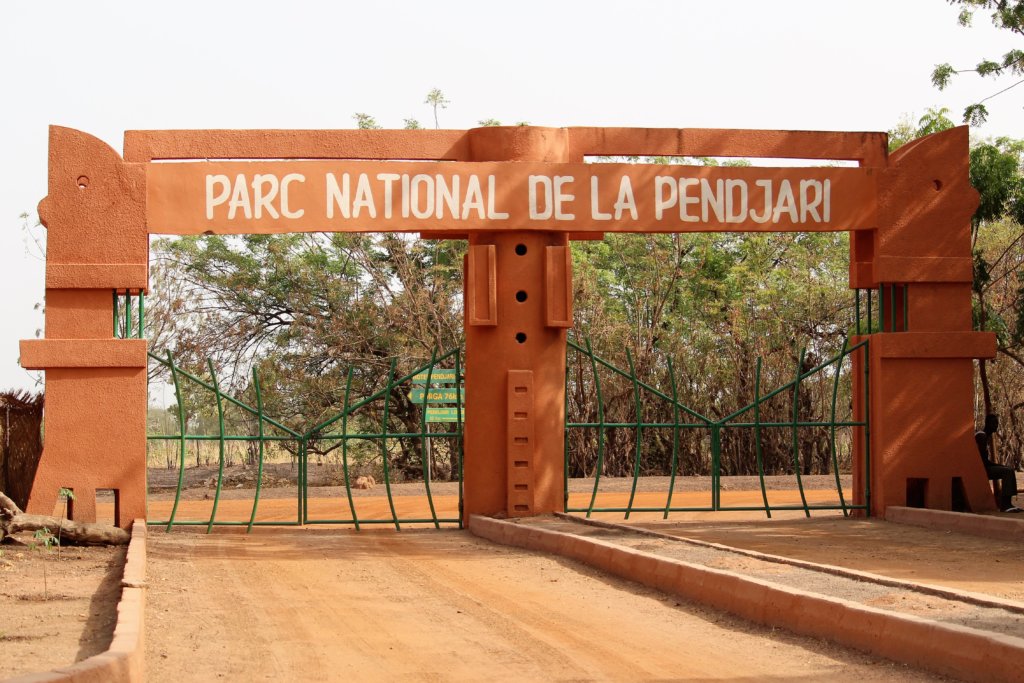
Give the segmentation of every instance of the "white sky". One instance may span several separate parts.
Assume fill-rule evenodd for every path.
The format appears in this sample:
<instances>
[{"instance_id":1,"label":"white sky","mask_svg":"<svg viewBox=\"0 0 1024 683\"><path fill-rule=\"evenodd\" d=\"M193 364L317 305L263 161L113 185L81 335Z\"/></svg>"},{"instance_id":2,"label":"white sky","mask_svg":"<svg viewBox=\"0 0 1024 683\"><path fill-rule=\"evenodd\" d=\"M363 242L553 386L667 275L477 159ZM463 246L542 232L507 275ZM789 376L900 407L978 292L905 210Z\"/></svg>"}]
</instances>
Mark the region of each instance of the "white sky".
<instances>
[{"instance_id":1,"label":"white sky","mask_svg":"<svg viewBox=\"0 0 1024 683\"><path fill-rule=\"evenodd\" d=\"M965 105L1013 83L962 76L944 93L931 88L929 75L936 62L968 67L1022 45L1010 34L992 29L986 16L979 15L972 30L957 26L957 10L941 0L682 1L658 2L520 0L514 3L460 2L210 2L92 2L6 2L0 10L0 150L0 278L0 389L31 386L31 377L17 366L18 339L33 337L43 320L32 308L43 296L43 263L29 255L18 214L33 211L46 192L47 126L52 123L82 129L121 149L125 129L196 128L352 128L354 111L370 113L385 127L400 127L407 116L432 126L431 110L422 100L436 86L453 102L439 117L443 128L468 128L485 118L552 126L590 125L886 131L905 113L922 114L928 106L948 106L957 122ZM992 116L980 135L1024 137L1023 85L989 102Z\"/></svg>"}]
</instances>

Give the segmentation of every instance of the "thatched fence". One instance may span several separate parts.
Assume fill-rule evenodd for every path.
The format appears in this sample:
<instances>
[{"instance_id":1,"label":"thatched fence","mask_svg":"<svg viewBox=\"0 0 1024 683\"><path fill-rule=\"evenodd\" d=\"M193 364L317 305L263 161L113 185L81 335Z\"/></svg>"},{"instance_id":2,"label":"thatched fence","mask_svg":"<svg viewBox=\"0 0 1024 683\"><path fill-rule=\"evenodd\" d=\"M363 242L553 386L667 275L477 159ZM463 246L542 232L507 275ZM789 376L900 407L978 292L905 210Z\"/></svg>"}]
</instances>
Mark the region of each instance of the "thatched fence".
<instances>
[{"instance_id":1,"label":"thatched fence","mask_svg":"<svg viewBox=\"0 0 1024 683\"><path fill-rule=\"evenodd\" d=\"M43 393L33 394L23 391L0 392L0 489L22 508L26 506L42 450Z\"/></svg>"}]
</instances>

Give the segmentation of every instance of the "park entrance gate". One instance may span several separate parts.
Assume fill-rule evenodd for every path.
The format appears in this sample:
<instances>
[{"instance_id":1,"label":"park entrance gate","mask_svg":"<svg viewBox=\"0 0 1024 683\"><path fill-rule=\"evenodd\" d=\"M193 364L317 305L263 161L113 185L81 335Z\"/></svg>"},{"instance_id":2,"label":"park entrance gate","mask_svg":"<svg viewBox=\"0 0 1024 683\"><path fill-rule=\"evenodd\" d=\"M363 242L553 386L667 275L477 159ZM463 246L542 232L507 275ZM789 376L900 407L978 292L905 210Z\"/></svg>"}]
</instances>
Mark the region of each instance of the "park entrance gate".
<instances>
[{"instance_id":1,"label":"park entrance gate","mask_svg":"<svg viewBox=\"0 0 1024 683\"><path fill-rule=\"evenodd\" d=\"M170 351L164 358L150 353L150 359L164 366L174 386L177 434L148 435L150 442L175 444L177 477L171 488L173 497L158 493L148 500L148 524L170 530L176 526L205 526L208 532L216 526L281 526L319 524L373 525L386 524L400 530L403 524L460 525L462 498L463 391L460 382L447 382L447 377L461 378L461 349L434 355L431 362L403 375L397 373L394 358L381 387L366 396L357 396L352 391L354 368L349 367L339 413L301 432L266 414L258 371L254 368L250 386L254 405L222 392L213 363L209 361L207 379L178 368ZM237 441L248 445L255 468L251 509L238 511L235 498L235 514L217 516L225 483L226 450ZM413 499L412 495L397 496L393 486L391 445L398 443L418 456L420 475L415 485L426 501L419 511L404 503ZM213 490L200 504L182 498L188 489L186 461L189 443L199 447L206 442L215 446L215 474L210 481L198 481L196 488ZM216 409L216 434L188 434L184 394L186 384L200 391ZM388 420L393 400L404 394L415 403L421 393L423 402L414 408L419 420L417 431L393 431ZM260 514L261 495L266 481L278 483L277 494L294 489L294 515L282 515L280 505L274 505L269 513ZM310 478L311 453L328 454L341 475L318 486ZM274 455L285 455L294 477L284 479L265 473L265 467ZM455 393L452 407L437 408L433 394ZM359 496L379 477L384 496ZM246 434L229 433L231 423L251 428ZM249 419L228 421L225 416L229 408ZM439 483L446 489L436 505L434 491ZM444 429L429 428L440 412ZM444 469L448 476L438 483L434 473ZM315 459L314 470L323 465L322 459Z\"/></svg>"},{"instance_id":2,"label":"park entrance gate","mask_svg":"<svg viewBox=\"0 0 1024 683\"><path fill-rule=\"evenodd\" d=\"M46 439L28 510L48 513L62 486L75 490L77 519L95 519L95 490L114 489L121 527L146 514L146 341L111 335L110 295L140 295L148 289L149 234L229 234L316 231L413 231L428 239L469 239L464 271L465 343L464 519L472 515L531 516L564 507L565 381L567 330L573 325L570 239L601 239L606 232L785 231L849 231L851 287L886 292L885 310L905 309L914 331L886 324L858 357L872 382L854 384L855 406L870 393L870 442L853 453L872 452L870 511L907 503L908 490L927 507L949 509L956 491L977 511L994 507L984 473L973 453L973 359L995 355L995 335L972 331L970 219L978 200L968 178L968 130L960 127L922 138L888 155L886 134L758 130L489 127L465 131L289 130L127 131L122 156L97 139L70 128L50 127L49 195L39 205L39 217L48 230L45 337L21 342L21 364L46 371ZM849 161L857 167L700 167L650 164L586 163L587 157L624 155L788 158Z\"/></svg>"}]
</instances>

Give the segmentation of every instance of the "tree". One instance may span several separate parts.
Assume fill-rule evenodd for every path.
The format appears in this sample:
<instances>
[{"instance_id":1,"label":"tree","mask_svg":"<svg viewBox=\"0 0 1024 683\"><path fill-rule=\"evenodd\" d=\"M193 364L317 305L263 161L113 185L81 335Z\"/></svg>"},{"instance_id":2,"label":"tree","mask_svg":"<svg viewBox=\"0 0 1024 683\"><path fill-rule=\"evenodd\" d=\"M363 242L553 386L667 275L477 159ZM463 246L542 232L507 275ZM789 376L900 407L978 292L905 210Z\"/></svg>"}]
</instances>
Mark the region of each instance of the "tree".
<instances>
[{"instance_id":1,"label":"tree","mask_svg":"<svg viewBox=\"0 0 1024 683\"><path fill-rule=\"evenodd\" d=\"M437 88L433 88L428 94L424 103L432 106L435 125L435 129L439 129L438 112L438 108L445 109L451 102L447 100L441 90Z\"/></svg>"},{"instance_id":2,"label":"tree","mask_svg":"<svg viewBox=\"0 0 1024 683\"><path fill-rule=\"evenodd\" d=\"M403 120L403 128L407 130L417 130L422 128L418 120L414 118L407 118Z\"/></svg>"},{"instance_id":3,"label":"tree","mask_svg":"<svg viewBox=\"0 0 1024 683\"><path fill-rule=\"evenodd\" d=\"M352 397L371 395L381 387L393 357L398 357L400 373L428 362L435 350L443 352L459 346L461 334L461 267L464 241L427 242L396 235L355 235L338 233L191 237L158 241L153 246L169 275L182 284L175 301L167 301L157 289L150 309L174 308L174 314L166 316L175 327L170 339L177 364L201 376L209 375L203 366L210 357L227 392L237 394L251 393L251 367L258 367L266 412L302 429L336 415L342 403L349 368L355 369ZM419 433L418 408L397 388L391 395L390 419L401 433ZM417 438L398 439L400 451L393 464L408 477L417 475ZM211 409L210 394L185 383L186 421ZM322 456L337 448L340 442L311 441L310 452ZM367 420L381 418L376 405L363 412Z\"/></svg>"},{"instance_id":4,"label":"tree","mask_svg":"<svg viewBox=\"0 0 1024 683\"><path fill-rule=\"evenodd\" d=\"M948 0L950 4L961 8L958 20L962 27L970 27L976 10L991 11L990 17L993 25L1024 37L1024 0ZM973 68L956 69L948 63L938 64L933 71L931 78L933 85L940 90L946 89L954 76L963 73L975 73L982 77L998 78L1005 76L1024 76L1024 51L1017 49L1011 49L996 60L984 58ZM985 102L1023 83L1024 78L983 99L966 107L963 114L963 122L976 126L981 125L987 120L988 112Z\"/></svg>"},{"instance_id":5,"label":"tree","mask_svg":"<svg viewBox=\"0 0 1024 683\"><path fill-rule=\"evenodd\" d=\"M1002 138L974 146L971 151L971 183L980 193L979 206L972 219L972 247L974 258L975 325L978 329L996 332L998 351L1024 368L1024 356L1020 351L1024 338L1024 284L1021 280L1024 262L1020 260L1021 242L1024 236L1024 174L1021 169L1024 158L1024 141ZM994 411L987 361L982 359L979 367L986 415ZM996 302L990 301L990 292L996 297ZM992 249L993 243L998 244L998 251ZM1011 284L1011 291L1006 291L1007 284Z\"/></svg>"},{"instance_id":6,"label":"tree","mask_svg":"<svg viewBox=\"0 0 1024 683\"><path fill-rule=\"evenodd\" d=\"M353 115L359 129L380 129L381 127L373 116L363 113L357 113Z\"/></svg>"},{"instance_id":7,"label":"tree","mask_svg":"<svg viewBox=\"0 0 1024 683\"><path fill-rule=\"evenodd\" d=\"M926 113L914 124L912 115L904 114L894 128L888 132L888 150L892 152L907 143L920 137L952 128L956 125L948 117L950 110L944 107L940 108L928 108Z\"/></svg>"}]
</instances>

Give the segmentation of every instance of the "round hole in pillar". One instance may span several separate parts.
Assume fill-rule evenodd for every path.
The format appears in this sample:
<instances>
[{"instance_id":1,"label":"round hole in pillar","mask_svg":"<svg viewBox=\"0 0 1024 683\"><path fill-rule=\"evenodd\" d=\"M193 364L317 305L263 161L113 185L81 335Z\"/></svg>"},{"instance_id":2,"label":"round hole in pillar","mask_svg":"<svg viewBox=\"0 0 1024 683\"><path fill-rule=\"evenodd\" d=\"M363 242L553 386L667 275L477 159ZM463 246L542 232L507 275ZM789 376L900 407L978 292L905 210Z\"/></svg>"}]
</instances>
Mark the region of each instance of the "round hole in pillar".
<instances>
[{"instance_id":1,"label":"round hole in pillar","mask_svg":"<svg viewBox=\"0 0 1024 683\"><path fill-rule=\"evenodd\" d=\"M516 291L515 297L516 301L521 303L526 301L528 297L527 292L523 290Z\"/></svg>"},{"instance_id":2,"label":"round hole in pillar","mask_svg":"<svg viewBox=\"0 0 1024 683\"><path fill-rule=\"evenodd\" d=\"M526 334L522 332L518 332L515 337L516 341L521 344L525 343L525 342L527 338Z\"/></svg>"},{"instance_id":3,"label":"round hole in pillar","mask_svg":"<svg viewBox=\"0 0 1024 683\"><path fill-rule=\"evenodd\" d=\"M82 175L77 178L77 184L79 189L84 189L88 187L89 181L89 177Z\"/></svg>"},{"instance_id":4,"label":"round hole in pillar","mask_svg":"<svg viewBox=\"0 0 1024 683\"><path fill-rule=\"evenodd\" d=\"M515 253L520 256L524 256L527 252L527 248L525 244L520 244L515 245Z\"/></svg>"},{"instance_id":5,"label":"round hole in pillar","mask_svg":"<svg viewBox=\"0 0 1024 683\"><path fill-rule=\"evenodd\" d=\"M941 180L936 179L932 181L934 186L935 191L939 191L941 190L943 185Z\"/></svg>"}]
</instances>

